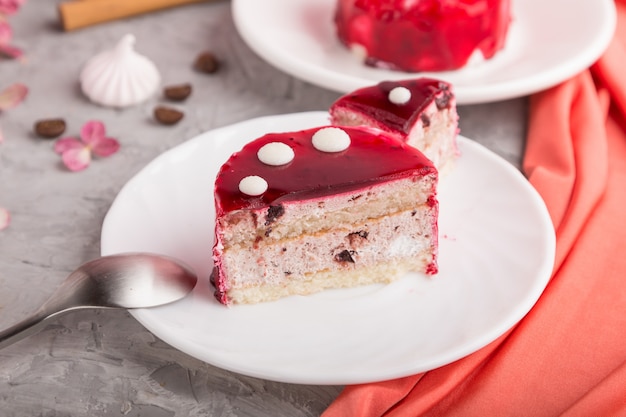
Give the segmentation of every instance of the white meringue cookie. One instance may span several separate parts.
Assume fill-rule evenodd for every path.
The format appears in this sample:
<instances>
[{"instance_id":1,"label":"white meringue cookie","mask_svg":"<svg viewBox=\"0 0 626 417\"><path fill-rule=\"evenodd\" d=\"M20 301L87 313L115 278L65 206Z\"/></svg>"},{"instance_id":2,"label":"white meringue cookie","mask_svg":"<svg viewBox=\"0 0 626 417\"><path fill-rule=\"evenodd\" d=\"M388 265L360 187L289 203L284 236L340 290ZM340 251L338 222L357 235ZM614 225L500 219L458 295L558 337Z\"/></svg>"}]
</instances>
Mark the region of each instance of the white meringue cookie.
<instances>
[{"instance_id":1,"label":"white meringue cookie","mask_svg":"<svg viewBox=\"0 0 626 417\"><path fill-rule=\"evenodd\" d=\"M134 51L135 36L131 34L126 34L113 49L107 50L96 55L87 62L80 75L81 90L89 99L98 104L118 108L131 106L146 100L156 92L159 87L161 79L159 72L153 62Z\"/></svg>"}]
</instances>

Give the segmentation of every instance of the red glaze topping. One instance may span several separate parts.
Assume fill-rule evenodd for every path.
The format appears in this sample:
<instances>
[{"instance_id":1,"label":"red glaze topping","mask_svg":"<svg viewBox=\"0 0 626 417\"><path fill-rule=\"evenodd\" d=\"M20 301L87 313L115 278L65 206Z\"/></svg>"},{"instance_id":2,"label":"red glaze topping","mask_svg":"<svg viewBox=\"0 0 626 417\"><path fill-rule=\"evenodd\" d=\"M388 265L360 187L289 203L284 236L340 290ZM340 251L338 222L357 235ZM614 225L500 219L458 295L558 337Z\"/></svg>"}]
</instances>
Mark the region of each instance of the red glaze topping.
<instances>
[{"instance_id":1,"label":"red glaze topping","mask_svg":"<svg viewBox=\"0 0 626 417\"><path fill-rule=\"evenodd\" d=\"M358 113L363 114L393 130L401 132L406 135L428 105L434 100L439 109L448 108L452 103L453 95L449 84L438 80L426 78L395 81L385 81L374 86L362 88L341 97L330 108L331 116L336 109L343 108ZM403 104L396 104L390 101L389 94L395 87L404 87L410 91L410 100Z\"/></svg>"},{"instance_id":2,"label":"red glaze topping","mask_svg":"<svg viewBox=\"0 0 626 417\"><path fill-rule=\"evenodd\" d=\"M254 209L273 206L284 202L311 199L348 191L398 178L436 173L434 166L421 152L381 132L361 128L341 127L349 134L351 142L347 149L339 152L323 152L316 149L312 143L313 134L324 127L294 132L268 134L249 143L240 151L232 155L219 171L215 185L216 210L218 217L226 212L241 209ZM281 142L287 144L294 150L295 158L290 162L281 166L266 165L258 159L257 152L264 145L271 142ZM268 189L259 196L249 196L239 191L239 184L242 179L252 175L262 177L267 183Z\"/></svg>"},{"instance_id":3,"label":"red glaze topping","mask_svg":"<svg viewBox=\"0 0 626 417\"><path fill-rule=\"evenodd\" d=\"M375 66L382 66L405 71L440 71L457 69L465 65L475 50L480 50L486 59L491 58L499 50L503 48L510 21L510 0L418 0L414 1L398 0L338 0L335 18L338 38L349 47L358 44L365 48L367 55L366 63Z\"/></svg>"}]
</instances>

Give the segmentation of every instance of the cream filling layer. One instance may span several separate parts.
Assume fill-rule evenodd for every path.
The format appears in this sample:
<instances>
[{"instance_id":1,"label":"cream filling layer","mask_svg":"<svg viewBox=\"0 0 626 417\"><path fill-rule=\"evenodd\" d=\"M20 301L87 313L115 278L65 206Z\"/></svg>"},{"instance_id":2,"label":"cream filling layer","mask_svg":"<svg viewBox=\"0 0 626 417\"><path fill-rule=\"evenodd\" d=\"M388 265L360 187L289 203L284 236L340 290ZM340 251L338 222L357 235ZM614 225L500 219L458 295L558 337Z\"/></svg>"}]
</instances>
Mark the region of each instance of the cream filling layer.
<instances>
[{"instance_id":1,"label":"cream filling layer","mask_svg":"<svg viewBox=\"0 0 626 417\"><path fill-rule=\"evenodd\" d=\"M225 275L229 277L229 290L264 285L285 285L290 282L311 280L311 274L335 272L346 272L365 267L371 267L382 262L398 262L407 259L418 259L416 270L423 270L436 260L437 234L437 209L428 205L423 205L417 208L400 212L393 215L367 221L361 224L343 223L330 230L294 238L278 240L261 240L252 245L236 245L223 251L221 266Z\"/></svg>"}]
</instances>

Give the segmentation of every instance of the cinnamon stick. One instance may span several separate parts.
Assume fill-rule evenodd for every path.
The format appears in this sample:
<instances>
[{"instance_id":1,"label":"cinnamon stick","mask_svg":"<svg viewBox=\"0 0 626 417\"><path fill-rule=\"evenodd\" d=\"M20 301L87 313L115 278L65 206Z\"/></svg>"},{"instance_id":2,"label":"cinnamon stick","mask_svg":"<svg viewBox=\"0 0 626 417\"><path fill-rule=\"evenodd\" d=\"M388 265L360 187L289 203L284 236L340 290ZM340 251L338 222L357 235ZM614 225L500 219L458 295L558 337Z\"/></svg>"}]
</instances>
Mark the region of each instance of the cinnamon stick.
<instances>
[{"instance_id":1,"label":"cinnamon stick","mask_svg":"<svg viewBox=\"0 0 626 417\"><path fill-rule=\"evenodd\" d=\"M69 31L105 22L168 8L187 4L203 2L208 0L91 0L87 1L81 0L62 2L58 7L61 24L65 31Z\"/></svg>"}]
</instances>

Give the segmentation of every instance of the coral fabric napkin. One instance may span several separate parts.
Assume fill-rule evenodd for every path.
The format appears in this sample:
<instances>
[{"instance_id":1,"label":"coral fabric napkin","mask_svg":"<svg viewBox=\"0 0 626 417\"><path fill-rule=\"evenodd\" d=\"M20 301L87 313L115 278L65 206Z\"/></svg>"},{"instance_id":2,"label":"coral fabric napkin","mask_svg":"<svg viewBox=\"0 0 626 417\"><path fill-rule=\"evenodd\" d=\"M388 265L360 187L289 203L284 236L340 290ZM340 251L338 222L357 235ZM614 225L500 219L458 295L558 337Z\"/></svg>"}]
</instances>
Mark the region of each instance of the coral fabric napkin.
<instances>
[{"instance_id":1,"label":"coral fabric napkin","mask_svg":"<svg viewBox=\"0 0 626 417\"><path fill-rule=\"evenodd\" d=\"M399 417L418 416L626 416L626 0L618 2L618 27L614 39L606 52L593 67L556 87L531 97L528 139L523 168L528 178L545 200L556 229L557 247L554 273L543 295L525 318L506 334L477 352L446 366L421 374L379 383L347 386L322 417L373 416Z\"/></svg>"}]
</instances>

